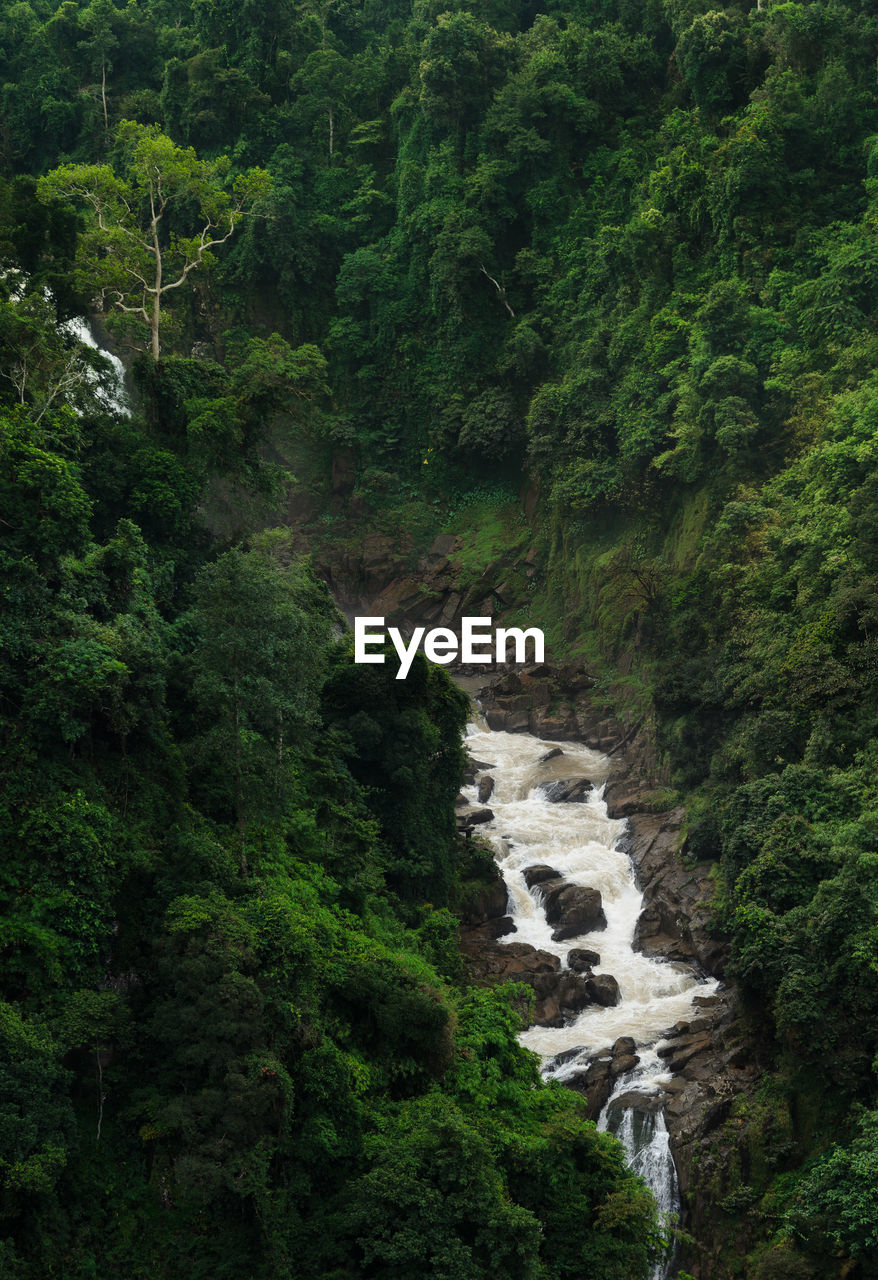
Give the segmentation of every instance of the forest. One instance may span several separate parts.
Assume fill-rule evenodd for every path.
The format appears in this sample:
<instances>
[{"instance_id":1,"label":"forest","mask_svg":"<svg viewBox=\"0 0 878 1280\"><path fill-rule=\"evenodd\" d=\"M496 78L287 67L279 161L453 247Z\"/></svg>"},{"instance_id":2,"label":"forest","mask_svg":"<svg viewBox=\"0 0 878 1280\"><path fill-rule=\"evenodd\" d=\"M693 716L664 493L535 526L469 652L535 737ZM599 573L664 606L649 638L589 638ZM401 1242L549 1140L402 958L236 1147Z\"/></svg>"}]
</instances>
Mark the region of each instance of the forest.
<instances>
[{"instance_id":1,"label":"forest","mask_svg":"<svg viewBox=\"0 0 878 1280\"><path fill-rule=\"evenodd\" d=\"M414 556L463 517L537 551L533 576L509 580L507 595L560 659L586 660L618 714L650 718L670 795L687 805L687 853L715 864L715 916L765 1069L760 1110L742 1117L754 1159L720 1210L729 1248L710 1276L762 1280L868 1280L878 1273L878 11L876 0L732 3L692 0L6 0L0 11L0 1041L0 1276L23 1280L98 1276L338 1280L646 1280L662 1240L651 1197L571 1091L540 1081L536 1057L519 1046L515 992L468 986L456 943L459 912L488 874L484 851L455 837L467 701L433 663L361 667L322 571L377 528ZM87 315L127 368L124 406L110 362L75 327ZM484 534L467 569L488 573L497 543Z\"/></svg>"}]
</instances>

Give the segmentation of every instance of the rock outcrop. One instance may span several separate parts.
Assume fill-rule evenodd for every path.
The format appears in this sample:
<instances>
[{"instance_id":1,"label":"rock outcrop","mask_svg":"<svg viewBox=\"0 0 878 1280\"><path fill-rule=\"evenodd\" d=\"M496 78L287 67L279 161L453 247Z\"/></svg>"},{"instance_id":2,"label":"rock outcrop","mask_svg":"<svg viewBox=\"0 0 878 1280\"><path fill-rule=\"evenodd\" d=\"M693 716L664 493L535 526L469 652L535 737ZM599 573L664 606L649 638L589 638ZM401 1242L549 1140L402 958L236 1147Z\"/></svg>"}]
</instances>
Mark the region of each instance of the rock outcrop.
<instances>
[{"instance_id":1,"label":"rock outcrop","mask_svg":"<svg viewBox=\"0 0 878 1280\"><path fill-rule=\"evenodd\" d=\"M738 1186L750 1159L747 1128L744 1122L730 1123L738 1100L754 1091L762 1071L747 1036L734 991L727 989L712 997L695 998L699 1016L671 1028L657 1050L674 1075L665 1088L665 1115L684 1205L684 1223L698 1241L689 1247L681 1261L685 1270L708 1276L719 1275L714 1266L724 1234L716 1211L725 1191Z\"/></svg>"},{"instance_id":2,"label":"rock outcrop","mask_svg":"<svg viewBox=\"0 0 878 1280\"><path fill-rule=\"evenodd\" d=\"M457 826L459 830L464 831L478 825L484 824L492 821L495 815L490 808L467 804L456 809Z\"/></svg>"},{"instance_id":3,"label":"rock outcrop","mask_svg":"<svg viewBox=\"0 0 878 1280\"><path fill-rule=\"evenodd\" d=\"M584 803L594 788L593 782L584 778L574 778L550 781L539 784L539 788L550 803Z\"/></svg>"},{"instance_id":4,"label":"rock outcrop","mask_svg":"<svg viewBox=\"0 0 878 1280\"><path fill-rule=\"evenodd\" d=\"M474 947L488 940L493 940L515 932L516 928L511 916L507 915L508 895L506 886L498 867L493 881L477 885L458 907L461 921L461 935Z\"/></svg>"},{"instance_id":5,"label":"rock outcrop","mask_svg":"<svg viewBox=\"0 0 878 1280\"><path fill-rule=\"evenodd\" d=\"M547 923L554 926L552 937L553 941L562 941L606 928L607 923L600 892L594 889L572 884L560 878L541 882L537 887L545 910Z\"/></svg>"},{"instance_id":6,"label":"rock outcrop","mask_svg":"<svg viewBox=\"0 0 878 1280\"><path fill-rule=\"evenodd\" d=\"M585 1097L588 1104L588 1114L593 1120L597 1119L615 1089L619 1077L633 1071L640 1061L639 1057L635 1052L635 1040L630 1037L619 1037L610 1049L591 1058L581 1071L564 1081L567 1086Z\"/></svg>"},{"instance_id":7,"label":"rock outcrop","mask_svg":"<svg viewBox=\"0 0 878 1280\"><path fill-rule=\"evenodd\" d=\"M590 974L586 978L586 990L592 1002L602 1007L615 1007L620 1002L620 990L618 982L611 974Z\"/></svg>"},{"instance_id":8,"label":"rock outcrop","mask_svg":"<svg viewBox=\"0 0 878 1280\"><path fill-rule=\"evenodd\" d=\"M638 885L644 893L645 905L636 927L634 945L645 954L697 964L706 973L722 978L727 962L728 940L715 931L711 917L713 894L710 864L688 863L685 856L684 822L686 813L681 807L662 813L634 813L629 816L624 845L634 864Z\"/></svg>"},{"instance_id":9,"label":"rock outcrop","mask_svg":"<svg viewBox=\"0 0 878 1280\"><path fill-rule=\"evenodd\" d=\"M525 943L517 942L507 943L477 940L473 946L471 935L462 939L462 951L467 959L471 980L480 985L498 985L511 981L520 982L531 988L535 997L532 1017L527 1021L540 1025L561 1027L567 1019L591 1003L586 978L569 970L562 970L559 958ZM519 1010L525 1014L524 1001Z\"/></svg>"},{"instance_id":10,"label":"rock outcrop","mask_svg":"<svg viewBox=\"0 0 878 1280\"><path fill-rule=\"evenodd\" d=\"M524 869L522 873L529 890L548 881L562 880L559 872L550 866L543 864L534 864Z\"/></svg>"}]
</instances>

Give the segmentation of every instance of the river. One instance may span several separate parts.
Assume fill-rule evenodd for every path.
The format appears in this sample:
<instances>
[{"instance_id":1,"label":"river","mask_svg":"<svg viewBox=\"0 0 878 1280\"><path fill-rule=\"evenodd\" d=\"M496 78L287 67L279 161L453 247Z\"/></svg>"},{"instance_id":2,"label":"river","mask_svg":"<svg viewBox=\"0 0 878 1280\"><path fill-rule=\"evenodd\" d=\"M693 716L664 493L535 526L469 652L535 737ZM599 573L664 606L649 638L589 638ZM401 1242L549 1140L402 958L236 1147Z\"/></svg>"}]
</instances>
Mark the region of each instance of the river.
<instances>
[{"instance_id":1,"label":"river","mask_svg":"<svg viewBox=\"0 0 878 1280\"><path fill-rule=\"evenodd\" d=\"M542 1057L544 1074L563 1081L582 1071L585 1063L609 1049L618 1037L633 1037L640 1062L634 1070L620 1078L597 1123L615 1133L625 1147L631 1167L646 1179L666 1220L679 1211L677 1180L662 1108L662 1083L671 1079L656 1051L666 1029L695 1015L694 997L712 994L718 983L703 979L689 966L644 956L633 948L635 926L643 904L630 859L618 845L626 829L626 819L610 819L602 796L610 765L607 757L580 744L543 741L528 734L491 731L478 723L468 726L467 746L475 760L491 763L463 793L476 803L478 779L489 773L495 784L488 802L495 819L479 828L492 845L508 889L510 912L517 930L502 941L526 942L558 956L565 967L570 949L583 946L601 954L593 972L613 974L620 987L620 1002L614 1007L589 1006L561 1028L533 1026L521 1034L521 1042ZM538 887L528 890L522 872L534 864L548 864L569 882L601 891L607 928L557 943L540 904ZM582 803L551 803L543 784L570 778L588 778L595 786ZM665 1280L671 1260L665 1259L655 1265L652 1280ZM541 757L558 747L562 753L541 764Z\"/></svg>"}]
</instances>

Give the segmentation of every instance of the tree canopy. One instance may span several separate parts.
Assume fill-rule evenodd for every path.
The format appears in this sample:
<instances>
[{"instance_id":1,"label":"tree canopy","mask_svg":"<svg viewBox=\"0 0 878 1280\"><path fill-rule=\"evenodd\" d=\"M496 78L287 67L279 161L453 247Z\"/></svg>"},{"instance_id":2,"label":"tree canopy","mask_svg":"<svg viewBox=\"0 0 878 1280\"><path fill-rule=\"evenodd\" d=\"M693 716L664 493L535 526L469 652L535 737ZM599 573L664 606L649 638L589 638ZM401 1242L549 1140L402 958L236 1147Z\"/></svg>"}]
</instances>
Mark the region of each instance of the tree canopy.
<instances>
[{"instance_id":1,"label":"tree canopy","mask_svg":"<svg viewBox=\"0 0 878 1280\"><path fill-rule=\"evenodd\" d=\"M0 718L2 882L0 1177L4 1227L0 1269L24 1280L97 1274L362 1277L510 1275L627 1280L647 1272L655 1227L641 1189L571 1097L539 1086L509 1002L462 984L454 912L473 869L453 839L462 704L438 670L418 661L406 683L353 665L321 576L355 600L426 573L437 532L453 538L440 599L526 613L560 660L584 661L619 716L651 727L661 805L686 804L685 857L713 864L716 916L763 1075L758 1088L718 1105L689 1198L712 1218L713 1266L763 1279L874 1275L878 990L876 986L876 416L878 13L859 1L599 0L369 0L23 0L0 11ZM114 412L107 365L65 322L88 315L128 365L129 416ZM423 1228L393 1233L401 1204ZM584 1229L572 1241L558 1199Z\"/></svg>"},{"instance_id":2,"label":"tree canopy","mask_svg":"<svg viewBox=\"0 0 878 1280\"><path fill-rule=\"evenodd\" d=\"M38 196L45 202L69 197L85 207L88 226L77 242L76 279L83 292L97 294L124 314L136 317L148 326L150 355L159 360L162 307L166 295L186 285L192 270L211 266L214 250L232 238L240 220L269 189L269 176L262 170L252 169L235 177L228 191L224 185L231 167L227 156L210 161L199 160L193 148L178 146L156 128L122 120L116 135L121 160L118 171L108 164L66 164L50 171L38 184ZM180 224L189 215L186 231Z\"/></svg>"}]
</instances>

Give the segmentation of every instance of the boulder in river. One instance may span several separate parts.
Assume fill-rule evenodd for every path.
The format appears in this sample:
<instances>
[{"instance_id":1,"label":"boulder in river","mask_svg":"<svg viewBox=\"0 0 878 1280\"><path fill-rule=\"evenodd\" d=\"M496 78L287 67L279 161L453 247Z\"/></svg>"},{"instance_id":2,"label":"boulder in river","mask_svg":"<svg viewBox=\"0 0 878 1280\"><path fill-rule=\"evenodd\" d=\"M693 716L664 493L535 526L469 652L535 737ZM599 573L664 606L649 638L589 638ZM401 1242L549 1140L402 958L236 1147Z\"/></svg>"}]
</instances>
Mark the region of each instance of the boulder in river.
<instances>
[{"instance_id":1,"label":"boulder in river","mask_svg":"<svg viewBox=\"0 0 878 1280\"><path fill-rule=\"evenodd\" d=\"M588 972L595 966L600 965L601 959L600 954L593 950L582 948L573 948L568 952L567 959L568 966L576 972Z\"/></svg>"},{"instance_id":2,"label":"boulder in river","mask_svg":"<svg viewBox=\"0 0 878 1280\"><path fill-rule=\"evenodd\" d=\"M554 747L541 756L538 761L538 764L542 765L564 754L562 749L559 747Z\"/></svg>"},{"instance_id":3,"label":"boulder in river","mask_svg":"<svg viewBox=\"0 0 878 1280\"><path fill-rule=\"evenodd\" d=\"M585 981L586 989L592 1002L603 1007L613 1007L619 1004L620 998L620 991L618 981L610 974L590 974Z\"/></svg>"},{"instance_id":4,"label":"boulder in river","mask_svg":"<svg viewBox=\"0 0 878 1280\"><path fill-rule=\"evenodd\" d=\"M584 803L590 793L594 788L594 784L587 779L579 778L577 779L565 779L539 784L539 788L550 803Z\"/></svg>"},{"instance_id":5,"label":"boulder in river","mask_svg":"<svg viewBox=\"0 0 878 1280\"><path fill-rule=\"evenodd\" d=\"M552 936L553 941L561 941L606 928L607 922L603 909L600 891L582 886L569 884L562 880L558 882L545 881L541 887L547 922L555 927Z\"/></svg>"},{"instance_id":6,"label":"boulder in river","mask_svg":"<svg viewBox=\"0 0 878 1280\"><path fill-rule=\"evenodd\" d=\"M495 785L495 781L493 777L489 775L485 775L479 779L478 788L478 798L479 804L484 805L490 798L494 790Z\"/></svg>"},{"instance_id":7,"label":"boulder in river","mask_svg":"<svg viewBox=\"0 0 878 1280\"><path fill-rule=\"evenodd\" d=\"M476 774L488 770L495 768L495 764L468 758L464 771L464 781L470 784L475 783Z\"/></svg>"},{"instance_id":8,"label":"boulder in river","mask_svg":"<svg viewBox=\"0 0 878 1280\"><path fill-rule=\"evenodd\" d=\"M633 1051L636 1043L629 1037L619 1037L610 1050L606 1050L592 1059L581 1073L563 1083L583 1095L587 1098L589 1117L596 1121L615 1089L617 1078L638 1066L639 1058Z\"/></svg>"},{"instance_id":9,"label":"boulder in river","mask_svg":"<svg viewBox=\"0 0 878 1280\"><path fill-rule=\"evenodd\" d=\"M563 1025L565 1017L579 1012L591 1003L591 998L587 984L581 976L567 969L559 974L557 990L545 1003L538 1018L536 1008L534 1014L536 1025L549 1025L554 1026ZM553 1007L557 1001L557 1014Z\"/></svg>"},{"instance_id":10,"label":"boulder in river","mask_svg":"<svg viewBox=\"0 0 878 1280\"><path fill-rule=\"evenodd\" d=\"M457 823L458 829L463 829L492 821L495 815L491 809L486 807L469 806L468 808L457 809Z\"/></svg>"},{"instance_id":11,"label":"boulder in river","mask_svg":"<svg viewBox=\"0 0 878 1280\"><path fill-rule=\"evenodd\" d=\"M640 1060L638 1055L633 1054L621 1055L614 1057L610 1066L610 1074L613 1078L630 1073L638 1066Z\"/></svg>"},{"instance_id":12,"label":"boulder in river","mask_svg":"<svg viewBox=\"0 0 878 1280\"><path fill-rule=\"evenodd\" d=\"M548 881L553 880L563 880L559 872L550 866L542 864L535 864L524 869L522 875L529 889Z\"/></svg>"}]
</instances>

